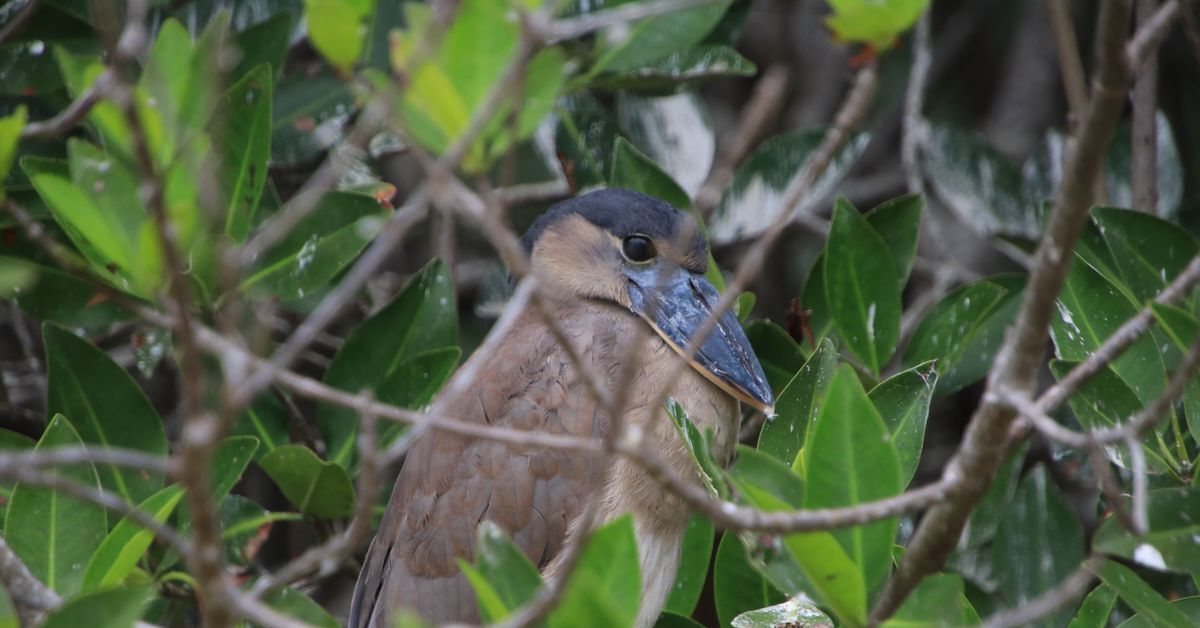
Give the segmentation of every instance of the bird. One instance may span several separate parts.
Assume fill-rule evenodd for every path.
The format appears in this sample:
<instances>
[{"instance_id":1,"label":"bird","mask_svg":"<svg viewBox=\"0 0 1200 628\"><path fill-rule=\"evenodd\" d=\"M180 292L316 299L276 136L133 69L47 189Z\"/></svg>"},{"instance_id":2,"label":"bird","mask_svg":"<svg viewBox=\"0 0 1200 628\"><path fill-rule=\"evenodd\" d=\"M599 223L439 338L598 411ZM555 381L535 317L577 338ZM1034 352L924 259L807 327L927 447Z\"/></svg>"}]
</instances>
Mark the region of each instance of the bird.
<instances>
[{"instance_id":1,"label":"bird","mask_svg":"<svg viewBox=\"0 0 1200 628\"><path fill-rule=\"evenodd\" d=\"M736 445L741 403L770 414L774 399L762 368L735 314L726 311L692 358L684 351L698 328L710 317L720 295L706 276L710 251L695 217L661 200L637 192L609 188L586 193L556 204L535 220L522 239L539 295L559 325L564 339L577 347L583 373L533 303L525 306L494 352L480 357L479 380L467 390L438 402L447 416L484 425L579 437L603 438L614 423L587 388L586 373L593 373L610 389L629 381L622 420L643 435L680 477L701 479L657 394L682 355L689 365L669 392L701 430L712 429L712 456L726 465ZM631 512L643 585L636 625L651 626L657 618L673 585L690 510L630 460L484 440L432 429L416 437L405 459L379 528L369 548L353 594L348 627L388 627L402 608L431 623L479 623L479 613L472 587L458 569L458 559L472 561L477 528L485 519L500 527L547 579L559 577L566 545L581 531L580 517L589 499L597 499L593 527ZM634 369L632 379L622 375L626 367Z\"/></svg>"}]
</instances>

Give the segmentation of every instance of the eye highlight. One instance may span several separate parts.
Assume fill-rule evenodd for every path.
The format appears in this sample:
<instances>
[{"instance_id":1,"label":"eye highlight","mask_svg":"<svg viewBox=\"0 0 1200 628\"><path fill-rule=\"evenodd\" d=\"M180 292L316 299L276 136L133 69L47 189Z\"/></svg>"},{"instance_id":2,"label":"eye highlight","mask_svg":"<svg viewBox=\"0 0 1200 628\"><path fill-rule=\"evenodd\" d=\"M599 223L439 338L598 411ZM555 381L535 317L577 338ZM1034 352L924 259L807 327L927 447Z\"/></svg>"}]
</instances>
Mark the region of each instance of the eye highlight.
<instances>
[{"instance_id":1,"label":"eye highlight","mask_svg":"<svg viewBox=\"0 0 1200 628\"><path fill-rule=\"evenodd\" d=\"M656 248L651 240L647 237L643 235L631 235L623 238L621 247L623 256L630 261L636 263L643 263L652 260L657 254Z\"/></svg>"}]
</instances>

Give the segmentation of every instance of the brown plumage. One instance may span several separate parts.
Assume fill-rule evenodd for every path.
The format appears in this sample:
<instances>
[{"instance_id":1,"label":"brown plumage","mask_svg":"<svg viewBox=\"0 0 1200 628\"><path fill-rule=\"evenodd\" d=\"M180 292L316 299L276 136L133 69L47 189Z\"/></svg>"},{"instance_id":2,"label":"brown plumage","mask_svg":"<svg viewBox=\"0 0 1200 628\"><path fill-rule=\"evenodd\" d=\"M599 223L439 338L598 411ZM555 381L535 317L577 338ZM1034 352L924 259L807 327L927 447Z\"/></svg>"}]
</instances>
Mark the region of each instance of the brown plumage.
<instances>
[{"instance_id":1,"label":"brown plumage","mask_svg":"<svg viewBox=\"0 0 1200 628\"><path fill-rule=\"evenodd\" d=\"M417 439L405 460L378 534L371 545L354 596L349 626L387 626L398 609L408 608L430 622L478 622L474 592L457 568L457 559L472 560L477 525L486 518L503 528L547 578L557 576L557 560L591 491L599 498L596 525L632 511L642 567L643 595L638 624L649 625L656 619L673 582L688 510L623 458L612 463L585 454L469 439L434 430ZM553 208L526 235L533 270L567 337L611 391L618 386L627 349L633 341L640 364L628 398L626 420L660 445L655 448L685 477L697 477L674 428L652 396L677 359L670 344L685 345L687 338L674 338L679 321L700 315L663 299L646 308L644 295L666 295L660 286L645 286L647 263L688 283L703 271L708 250L688 217L656 199L611 189L575 199ZM593 400L575 366L534 308L529 306L479 372L483 375L473 389L443 402L449 417L512 429L591 437L604 436L611 423ZM748 350L744 337L723 318L716 341L733 343L735 357L714 361L700 355L671 392L700 426L714 429L714 453L721 462L729 458L737 432L737 402L723 388L763 408L772 403L758 366L750 353L749 379L729 373ZM636 263L621 252L630 236L651 239L655 256L650 262ZM709 294L696 290L700 311ZM705 355L725 355L718 346Z\"/></svg>"}]
</instances>

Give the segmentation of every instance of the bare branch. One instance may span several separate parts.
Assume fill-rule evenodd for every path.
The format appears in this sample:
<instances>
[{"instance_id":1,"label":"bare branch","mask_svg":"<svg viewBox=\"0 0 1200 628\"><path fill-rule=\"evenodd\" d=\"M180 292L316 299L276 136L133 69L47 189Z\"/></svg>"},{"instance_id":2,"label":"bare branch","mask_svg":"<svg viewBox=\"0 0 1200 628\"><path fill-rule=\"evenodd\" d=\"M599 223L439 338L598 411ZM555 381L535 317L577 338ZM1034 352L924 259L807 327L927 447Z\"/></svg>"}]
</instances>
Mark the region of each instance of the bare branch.
<instances>
[{"instance_id":1,"label":"bare branch","mask_svg":"<svg viewBox=\"0 0 1200 628\"><path fill-rule=\"evenodd\" d=\"M56 138L68 132L85 117L100 100L103 93L110 89L112 78L111 70L105 70L97 79L62 111L50 119L32 122L26 125L21 134L21 140L44 140Z\"/></svg>"},{"instance_id":2,"label":"bare branch","mask_svg":"<svg viewBox=\"0 0 1200 628\"><path fill-rule=\"evenodd\" d=\"M607 27L682 10L696 8L716 4L724 0L656 0L651 2L629 3L609 9L587 13L574 17L557 20L548 27L545 38L546 44L553 44L563 40L577 38Z\"/></svg>"},{"instance_id":3,"label":"bare branch","mask_svg":"<svg viewBox=\"0 0 1200 628\"><path fill-rule=\"evenodd\" d=\"M925 98L932 58L931 27L930 9L922 14L916 26L913 41L913 59L905 99L901 143L901 158L909 193L925 194L924 180L918 160L918 148L925 142L928 131L923 115Z\"/></svg>"},{"instance_id":4,"label":"bare branch","mask_svg":"<svg viewBox=\"0 0 1200 628\"><path fill-rule=\"evenodd\" d=\"M1079 51L1079 46L1070 9L1069 0L1048 0L1048 8L1054 35L1062 81L1068 104L1069 114L1073 127L1082 117L1088 101L1086 80Z\"/></svg>"},{"instance_id":5,"label":"bare branch","mask_svg":"<svg viewBox=\"0 0 1200 628\"><path fill-rule=\"evenodd\" d=\"M32 574L24 563L0 536L0 582L12 597L24 625L34 625L40 623L42 611L54 609L62 603L61 597L47 587Z\"/></svg>"}]
</instances>

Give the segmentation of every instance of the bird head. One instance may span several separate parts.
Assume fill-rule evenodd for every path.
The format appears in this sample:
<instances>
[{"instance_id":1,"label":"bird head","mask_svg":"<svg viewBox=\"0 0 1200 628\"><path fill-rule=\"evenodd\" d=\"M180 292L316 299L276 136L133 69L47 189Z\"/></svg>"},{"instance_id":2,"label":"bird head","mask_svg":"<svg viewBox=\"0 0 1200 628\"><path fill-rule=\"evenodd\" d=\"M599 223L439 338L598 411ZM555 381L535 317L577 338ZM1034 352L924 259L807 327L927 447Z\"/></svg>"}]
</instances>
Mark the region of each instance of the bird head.
<instances>
[{"instance_id":1,"label":"bird head","mask_svg":"<svg viewBox=\"0 0 1200 628\"><path fill-rule=\"evenodd\" d=\"M692 358L686 350L693 336L713 313L720 295L705 275L708 265L708 245L694 217L658 199L626 190L606 188L556 204L533 224L522 240L531 257L531 268L541 284L554 294L605 302L624 308L641 318L661 339L687 361L693 369L733 397L769 414L773 408L773 396L760 364L734 313L726 310Z\"/></svg>"}]
</instances>

